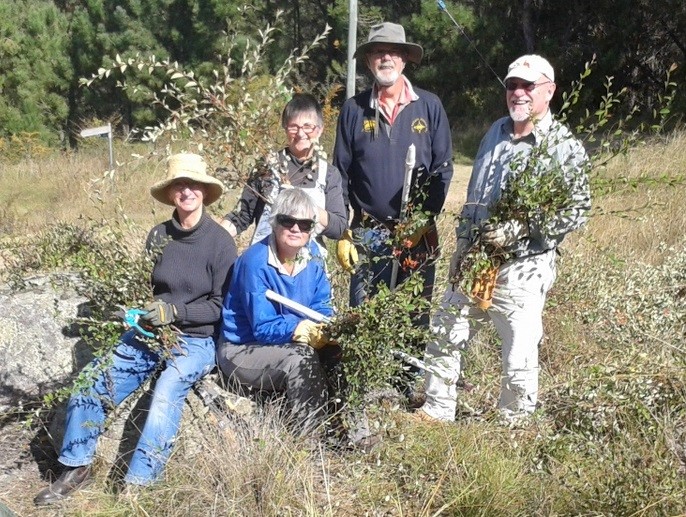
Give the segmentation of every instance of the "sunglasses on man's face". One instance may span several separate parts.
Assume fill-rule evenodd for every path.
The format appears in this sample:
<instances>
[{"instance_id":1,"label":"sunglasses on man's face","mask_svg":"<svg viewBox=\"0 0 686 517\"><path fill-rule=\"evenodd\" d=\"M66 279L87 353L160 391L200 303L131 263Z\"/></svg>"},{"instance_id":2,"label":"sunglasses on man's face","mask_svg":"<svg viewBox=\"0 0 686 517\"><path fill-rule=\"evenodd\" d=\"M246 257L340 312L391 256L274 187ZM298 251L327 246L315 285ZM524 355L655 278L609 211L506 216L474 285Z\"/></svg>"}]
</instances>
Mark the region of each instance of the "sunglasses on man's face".
<instances>
[{"instance_id":1,"label":"sunglasses on man's face","mask_svg":"<svg viewBox=\"0 0 686 517\"><path fill-rule=\"evenodd\" d=\"M534 82L526 81L518 81L509 79L505 81L505 86L508 91L514 91L520 89L530 92L534 91L538 87L547 84L551 83L553 81L547 81L538 83Z\"/></svg>"},{"instance_id":2,"label":"sunglasses on man's face","mask_svg":"<svg viewBox=\"0 0 686 517\"><path fill-rule=\"evenodd\" d=\"M297 225L300 231L308 233L312 231L315 225L315 221L311 219L300 219L285 215L281 214L277 214L276 219L277 223L281 226L288 229L292 229L294 225Z\"/></svg>"}]
</instances>

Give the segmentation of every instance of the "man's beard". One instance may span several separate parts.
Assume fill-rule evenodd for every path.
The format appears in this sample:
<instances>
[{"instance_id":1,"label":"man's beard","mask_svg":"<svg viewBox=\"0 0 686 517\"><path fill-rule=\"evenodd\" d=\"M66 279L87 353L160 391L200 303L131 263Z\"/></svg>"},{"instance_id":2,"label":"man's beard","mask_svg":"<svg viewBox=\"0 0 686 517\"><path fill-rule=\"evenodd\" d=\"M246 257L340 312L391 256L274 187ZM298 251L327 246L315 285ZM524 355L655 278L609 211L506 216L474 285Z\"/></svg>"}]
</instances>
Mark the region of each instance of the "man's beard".
<instances>
[{"instance_id":1,"label":"man's beard","mask_svg":"<svg viewBox=\"0 0 686 517\"><path fill-rule=\"evenodd\" d=\"M509 112L511 119L515 122L523 122L528 121L531 117L531 109L530 105L527 105L525 111L518 106L514 106L510 107Z\"/></svg>"},{"instance_id":2,"label":"man's beard","mask_svg":"<svg viewBox=\"0 0 686 517\"><path fill-rule=\"evenodd\" d=\"M389 75L387 71L376 71L374 75L376 81L380 86L385 87L393 86L400 76L400 72L393 70Z\"/></svg>"}]
</instances>

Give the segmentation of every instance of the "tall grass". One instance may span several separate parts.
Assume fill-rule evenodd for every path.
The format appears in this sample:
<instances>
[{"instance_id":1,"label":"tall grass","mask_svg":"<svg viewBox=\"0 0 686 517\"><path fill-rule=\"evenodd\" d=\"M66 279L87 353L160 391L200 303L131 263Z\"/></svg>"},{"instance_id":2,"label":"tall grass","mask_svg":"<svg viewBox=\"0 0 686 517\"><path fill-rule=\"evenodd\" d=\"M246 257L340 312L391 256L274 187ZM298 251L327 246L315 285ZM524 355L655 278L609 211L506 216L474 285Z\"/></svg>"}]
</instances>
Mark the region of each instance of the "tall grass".
<instances>
[{"instance_id":1,"label":"tall grass","mask_svg":"<svg viewBox=\"0 0 686 517\"><path fill-rule=\"evenodd\" d=\"M678 133L613 160L607 170L597 171L594 213L586 228L564 242L557 278L544 314L546 334L541 347L541 407L528 427L508 429L492 417L500 384L499 343L491 329L482 332L467 354L465 375L469 389L460 389L460 410L456 423L432 425L415 422L394 404L384 405L375 418L382 441L370 454L352 450L333 450L289 437L274 414L260 418L249 428L239 427L228 437L209 424L201 430L200 448L192 455L183 434L168 467L165 482L134 497L112 494L104 482L68 503L64 510L68 515L464 515L468 516L547 515L683 515L686 511L686 352L684 342L686 275L684 185L674 179L686 170L686 134ZM90 179L103 166L96 155L61 155L23 169L11 166L1 179L4 211L37 231L55 219L70 221L92 210L89 199ZM112 191L103 192L105 207L120 201L126 214L151 225L147 188L161 172L150 168L121 172ZM465 195L455 194L438 224L445 245L438 276L441 285L454 242L453 217ZM37 480L28 487L16 483L12 498L3 495L12 508L30 513L30 499L43 482ZM8 192L36 199L28 212L20 213L21 204L9 201ZM615 183L601 195L599 188L609 180ZM345 297L346 291L337 289L337 297ZM15 223L17 236L25 232Z\"/></svg>"},{"instance_id":2,"label":"tall grass","mask_svg":"<svg viewBox=\"0 0 686 517\"><path fill-rule=\"evenodd\" d=\"M115 143L114 154L117 164L113 173L108 173L109 165L107 144L95 143L78 152L71 151L55 152L37 157L27 156L12 160L0 160L2 173L0 179L3 188L0 192L0 235L19 235L34 231L51 222L74 222L84 217L101 218L118 218L122 213L145 228L169 217L170 210L162 206L150 196L149 189L155 182L165 178L165 164L162 159L139 159L134 157L137 150L135 146L119 143ZM210 208L213 214L222 214L233 206L235 194L231 193Z\"/></svg>"}]
</instances>

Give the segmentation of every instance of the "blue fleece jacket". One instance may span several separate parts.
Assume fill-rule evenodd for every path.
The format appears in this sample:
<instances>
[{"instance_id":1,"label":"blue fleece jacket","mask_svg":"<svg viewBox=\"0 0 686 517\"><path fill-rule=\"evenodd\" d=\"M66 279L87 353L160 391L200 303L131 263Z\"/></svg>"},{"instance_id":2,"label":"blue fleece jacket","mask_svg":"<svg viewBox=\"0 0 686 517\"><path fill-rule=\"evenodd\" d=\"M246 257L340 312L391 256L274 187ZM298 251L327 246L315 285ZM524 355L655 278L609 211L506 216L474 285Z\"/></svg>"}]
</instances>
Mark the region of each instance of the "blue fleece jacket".
<instances>
[{"instance_id":1,"label":"blue fleece jacket","mask_svg":"<svg viewBox=\"0 0 686 517\"><path fill-rule=\"evenodd\" d=\"M273 236L269 236L251 246L239 257L234 266L230 289L224 301L222 312L222 339L234 344L242 344L255 342L269 344L281 344L290 343L297 324L305 318L296 312L266 298L265 294L267 290L271 290L326 316L332 316L331 288L323 266L323 261L316 246L312 241L301 250L296 261L296 273L292 276L285 274L270 259L270 243Z\"/></svg>"}]
</instances>

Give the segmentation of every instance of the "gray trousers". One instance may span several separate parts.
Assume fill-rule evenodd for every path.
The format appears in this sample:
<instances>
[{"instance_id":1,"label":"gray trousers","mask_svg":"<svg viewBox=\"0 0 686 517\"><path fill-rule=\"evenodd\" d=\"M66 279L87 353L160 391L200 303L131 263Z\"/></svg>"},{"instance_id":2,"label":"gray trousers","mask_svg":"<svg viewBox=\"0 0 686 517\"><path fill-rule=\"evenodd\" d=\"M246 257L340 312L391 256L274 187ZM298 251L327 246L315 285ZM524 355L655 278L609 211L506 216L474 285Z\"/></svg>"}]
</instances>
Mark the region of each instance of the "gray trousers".
<instances>
[{"instance_id":1,"label":"gray trousers","mask_svg":"<svg viewBox=\"0 0 686 517\"><path fill-rule=\"evenodd\" d=\"M325 373L316 350L306 344L292 343L279 345L256 343L238 345L222 341L217 348L217 359L219 367L228 378L241 384L261 391L285 393L287 402L295 431L304 433L312 431L324 421L328 396L328 391Z\"/></svg>"}]
</instances>

